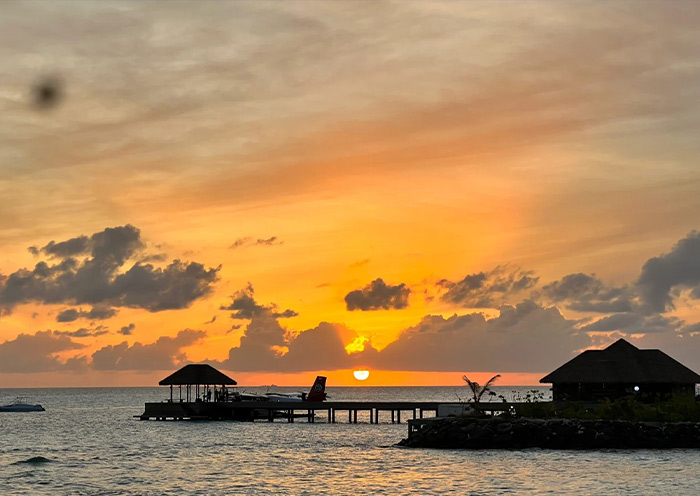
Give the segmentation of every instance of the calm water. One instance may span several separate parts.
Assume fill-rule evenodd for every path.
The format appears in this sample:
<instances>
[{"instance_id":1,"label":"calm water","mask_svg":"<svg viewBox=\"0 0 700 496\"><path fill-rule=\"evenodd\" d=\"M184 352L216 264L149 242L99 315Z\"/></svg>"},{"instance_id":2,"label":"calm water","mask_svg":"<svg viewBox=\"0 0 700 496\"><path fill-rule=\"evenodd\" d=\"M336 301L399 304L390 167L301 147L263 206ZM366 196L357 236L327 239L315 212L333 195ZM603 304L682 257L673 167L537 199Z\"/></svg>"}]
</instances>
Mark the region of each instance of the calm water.
<instances>
[{"instance_id":1,"label":"calm water","mask_svg":"<svg viewBox=\"0 0 700 496\"><path fill-rule=\"evenodd\" d=\"M273 423L197 422L141 422L132 417L143 412L143 403L163 399L168 391L156 388L100 388L92 389L62 389L0 390L0 401L26 394L46 407L46 413L0 414L0 495L267 495L393 495L468 494L645 495L649 494L698 495L700 450L558 451L536 450L506 451L459 451L413 450L394 447L406 434L406 425ZM332 399L441 400L454 401L465 390L450 388L329 388ZM496 388L498 394L513 395L511 387ZM518 389L521 396L532 388Z\"/></svg>"}]
</instances>

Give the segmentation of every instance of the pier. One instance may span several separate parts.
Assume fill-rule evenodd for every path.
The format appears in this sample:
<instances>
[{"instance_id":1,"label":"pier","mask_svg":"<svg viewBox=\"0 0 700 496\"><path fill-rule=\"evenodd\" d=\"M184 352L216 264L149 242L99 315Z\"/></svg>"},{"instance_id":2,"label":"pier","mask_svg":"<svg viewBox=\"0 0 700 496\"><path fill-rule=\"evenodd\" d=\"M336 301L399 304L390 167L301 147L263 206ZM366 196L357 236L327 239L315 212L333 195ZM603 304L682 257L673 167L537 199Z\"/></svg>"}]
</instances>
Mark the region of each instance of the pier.
<instances>
[{"instance_id":1,"label":"pier","mask_svg":"<svg viewBox=\"0 0 700 496\"><path fill-rule=\"evenodd\" d=\"M404 419L423 419L426 412L436 416L440 405L445 402L426 402L404 401L391 402L363 401L288 401L250 401L208 402L167 401L155 403L146 403L144 413L137 417L143 420L239 420L246 421L263 420L271 422L279 418L290 422L300 419L313 423L318 421L330 423L344 422L346 418L348 423L358 423L358 413L368 413L369 424L388 423L401 423L403 414ZM317 413L325 413L325 419L319 419Z\"/></svg>"}]
</instances>

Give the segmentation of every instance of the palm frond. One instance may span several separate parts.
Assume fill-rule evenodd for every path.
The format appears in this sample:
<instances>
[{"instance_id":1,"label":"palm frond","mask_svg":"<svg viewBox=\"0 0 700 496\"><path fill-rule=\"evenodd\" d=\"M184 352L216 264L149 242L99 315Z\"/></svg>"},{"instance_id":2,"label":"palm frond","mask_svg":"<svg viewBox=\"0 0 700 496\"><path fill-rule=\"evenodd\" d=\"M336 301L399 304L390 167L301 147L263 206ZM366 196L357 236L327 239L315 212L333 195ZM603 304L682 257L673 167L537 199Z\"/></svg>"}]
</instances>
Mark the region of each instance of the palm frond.
<instances>
[{"instance_id":1,"label":"palm frond","mask_svg":"<svg viewBox=\"0 0 700 496\"><path fill-rule=\"evenodd\" d=\"M484 385L479 393L478 398L480 400L484 393L489 390L490 386L491 386L495 383L497 379L501 377L501 376L502 375L498 374L488 380Z\"/></svg>"}]
</instances>

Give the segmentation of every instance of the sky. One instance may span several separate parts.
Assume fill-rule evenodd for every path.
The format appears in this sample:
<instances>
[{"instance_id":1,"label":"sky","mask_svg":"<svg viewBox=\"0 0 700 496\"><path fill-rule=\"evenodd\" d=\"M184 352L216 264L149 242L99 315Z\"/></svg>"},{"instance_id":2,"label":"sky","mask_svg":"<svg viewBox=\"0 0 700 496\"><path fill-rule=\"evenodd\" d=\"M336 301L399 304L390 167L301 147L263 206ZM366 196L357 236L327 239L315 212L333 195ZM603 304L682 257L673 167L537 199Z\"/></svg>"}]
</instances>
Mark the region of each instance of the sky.
<instances>
[{"instance_id":1,"label":"sky","mask_svg":"<svg viewBox=\"0 0 700 496\"><path fill-rule=\"evenodd\" d=\"M244 385L310 385L317 373L328 375L328 385L358 385L351 371L370 369L369 385L459 385L463 374L482 381L499 372L502 384L532 384L585 349L602 348L622 337L641 348L659 348L696 371L700 370L700 152L700 11L690 2L373 2L336 0L272 2L16 2L4 5L0 23L0 320L0 387L150 386L187 363L211 363ZM54 92L43 100L37 92L46 86Z\"/></svg>"}]
</instances>

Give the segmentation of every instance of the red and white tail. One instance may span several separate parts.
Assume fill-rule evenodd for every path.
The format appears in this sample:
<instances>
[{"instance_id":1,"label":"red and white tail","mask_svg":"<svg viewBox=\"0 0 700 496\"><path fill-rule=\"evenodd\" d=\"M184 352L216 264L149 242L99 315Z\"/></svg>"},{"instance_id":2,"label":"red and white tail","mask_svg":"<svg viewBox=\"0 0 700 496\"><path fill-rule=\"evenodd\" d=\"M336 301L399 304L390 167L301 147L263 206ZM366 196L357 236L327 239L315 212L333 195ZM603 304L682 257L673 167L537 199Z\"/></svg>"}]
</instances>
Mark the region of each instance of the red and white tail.
<instances>
[{"instance_id":1,"label":"red and white tail","mask_svg":"<svg viewBox=\"0 0 700 496\"><path fill-rule=\"evenodd\" d=\"M308 395L306 396L305 401L324 401L326 398L325 388L326 384L326 377L322 376L317 376L315 381Z\"/></svg>"}]
</instances>

